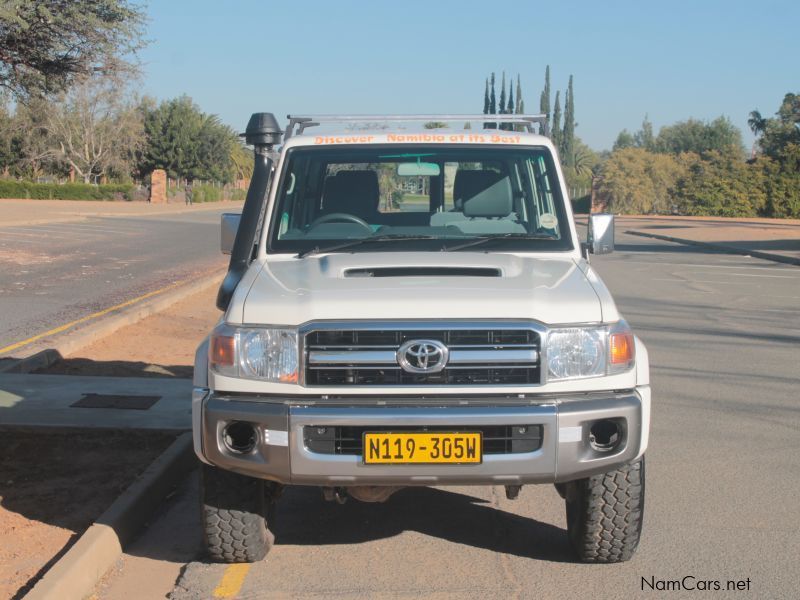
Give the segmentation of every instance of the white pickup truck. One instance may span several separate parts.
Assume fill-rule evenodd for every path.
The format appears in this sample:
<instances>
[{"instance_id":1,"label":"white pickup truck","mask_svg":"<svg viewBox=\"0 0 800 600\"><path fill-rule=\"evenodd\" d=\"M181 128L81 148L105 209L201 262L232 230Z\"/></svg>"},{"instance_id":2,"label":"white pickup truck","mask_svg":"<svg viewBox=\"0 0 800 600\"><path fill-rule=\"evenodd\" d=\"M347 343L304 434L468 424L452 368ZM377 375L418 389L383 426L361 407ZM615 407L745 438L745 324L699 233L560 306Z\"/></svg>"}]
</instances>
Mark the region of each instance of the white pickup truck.
<instances>
[{"instance_id":1,"label":"white pickup truck","mask_svg":"<svg viewBox=\"0 0 800 600\"><path fill-rule=\"evenodd\" d=\"M634 554L641 534L650 410L648 352L619 313L608 290L588 262L589 255L613 250L613 216L590 215L588 243L579 241L557 154L547 135L533 134L533 126L547 122L541 115L291 116L284 131L271 113L255 113L244 134L255 153L255 169L242 214L222 216L222 247L232 258L216 302L225 315L197 351L192 402L194 449L202 463L202 502L206 545L213 560L246 563L262 559L272 546L271 511L284 485L318 486L327 500L384 501L404 486L503 485L509 498L515 498L523 484L553 484L565 500L567 533L579 561L624 562ZM415 128L411 123L428 121L441 128Z\"/></svg>"}]
</instances>

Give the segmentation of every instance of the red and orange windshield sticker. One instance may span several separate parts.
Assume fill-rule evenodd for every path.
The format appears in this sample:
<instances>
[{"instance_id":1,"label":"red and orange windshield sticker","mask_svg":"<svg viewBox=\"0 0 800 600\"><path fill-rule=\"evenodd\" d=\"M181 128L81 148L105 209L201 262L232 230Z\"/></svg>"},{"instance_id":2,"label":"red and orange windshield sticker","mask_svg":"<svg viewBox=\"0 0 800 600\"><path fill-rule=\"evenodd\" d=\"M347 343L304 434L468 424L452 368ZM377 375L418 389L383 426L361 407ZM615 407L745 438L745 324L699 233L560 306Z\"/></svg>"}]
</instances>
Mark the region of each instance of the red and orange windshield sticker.
<instances>
[{"instance_id":1,"label":"red and orange windshield sticker","mask_svg":"<svg viewBox=\"0 0 800 600\"><path fill-rule=\"evenodd\" d=\"M409 134L396 134L388 133L385 141L391 143L458 143L499 144L522 144L521 135L486 134L470 133L448 134L421 133ZM314 145L357 144L367 144L376 142L376 135L347 135L343 136L314 136Z\"/></svg>"}]
</instances>

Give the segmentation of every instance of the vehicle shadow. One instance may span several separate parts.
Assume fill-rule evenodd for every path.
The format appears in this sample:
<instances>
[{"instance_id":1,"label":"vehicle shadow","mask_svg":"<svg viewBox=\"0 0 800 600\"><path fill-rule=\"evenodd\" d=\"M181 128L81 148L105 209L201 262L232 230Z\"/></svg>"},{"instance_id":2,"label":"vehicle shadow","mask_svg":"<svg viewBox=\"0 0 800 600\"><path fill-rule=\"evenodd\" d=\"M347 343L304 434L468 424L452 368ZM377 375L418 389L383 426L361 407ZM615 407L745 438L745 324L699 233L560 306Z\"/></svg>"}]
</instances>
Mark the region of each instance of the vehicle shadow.
<instances>
[{"instance_id":1,"label":"vehicle shadow","mask_svg":"<svg viewBox=\"0 0 800 600\"><path fill-rule=\"evenodd\" d=\"M319 545L357 544L396 536L406 531L414 531L455 543L526 558L554 562L574 562L565 530L555 526L509 512L492 505L486 500L461 493L438 488L416 487L401 490L384 503L364 503L352 500L343 505L323 500L318 489L307 487L291 487L286 490L277 507L274 529L277 545Z\"/></svg>"},{"instance_id":2,"label":"vehicle shadow","mask_svg":"<svg viewBox=\"0 0 800 600\"><path fill-rule=\"evenodd\" d=\"M76 357L74 358L60 358L48 366L32 371L32 374L53 374L91 376L144 377L156 377L185 378L190 379L193 373L193 365L165 365L134 361L113 360L101 361L86 358Z\"/></svg>"}]
</instances>

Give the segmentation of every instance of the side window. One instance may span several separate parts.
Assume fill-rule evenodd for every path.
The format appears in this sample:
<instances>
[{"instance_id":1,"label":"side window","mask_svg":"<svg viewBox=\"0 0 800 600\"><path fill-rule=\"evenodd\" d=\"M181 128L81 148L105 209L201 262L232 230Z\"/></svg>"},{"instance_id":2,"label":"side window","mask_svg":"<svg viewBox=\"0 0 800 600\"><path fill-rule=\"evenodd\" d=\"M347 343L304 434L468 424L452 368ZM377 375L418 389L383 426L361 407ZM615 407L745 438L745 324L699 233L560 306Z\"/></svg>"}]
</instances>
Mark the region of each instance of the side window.
<instances>
[{"instance_id":1,"label":"side window","mask_svg":"<svg viewBox=\"0 0 800 600\"><path fill-rule=\"evenodd\" d=\"M548 166L544 156L539 156L529 162L529 172L531 173L534 193L534 200L536 216L536 226L539 231L558 234L559 230L558 223L556 217L556 210L553 193L551 186L552 173L549 173Z\"/></svg>"}]
</instances>

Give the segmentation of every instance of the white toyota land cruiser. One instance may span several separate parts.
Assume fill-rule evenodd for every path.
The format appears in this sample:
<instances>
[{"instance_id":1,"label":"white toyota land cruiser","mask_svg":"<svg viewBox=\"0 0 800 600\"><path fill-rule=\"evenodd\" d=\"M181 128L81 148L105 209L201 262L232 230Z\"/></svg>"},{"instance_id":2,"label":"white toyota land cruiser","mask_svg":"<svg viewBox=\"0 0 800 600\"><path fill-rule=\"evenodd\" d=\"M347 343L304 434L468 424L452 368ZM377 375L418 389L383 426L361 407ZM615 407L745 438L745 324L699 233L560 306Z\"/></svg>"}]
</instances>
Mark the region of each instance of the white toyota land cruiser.
<instances>
[{"instance_id":1,"label":"white toyota land cruiser","mask_svg":"<svg viewBox=\"0 0 800 600\"><path fill-rule=\"evenodd\" d=\"M647 350L619 314L609 292L586 258L613 250L613 217L592 214L587 244L579 241L556 152L548 137L532 133L534 125L547 123L542 116L464 115L291 117L284 133L271 113L253 114L244 135L255 150L255 169L242 214L222 216L222 247L231 254L230 268L216 301L225 316L197 351L192 406L195 452L202 462L202 506L207 549L214 560L246 562L262 559L272 546L271 509L284 485L319 486L328 500L383 501L403 486L454 485L502 485L513 499L523 484L553 483L565 501L568 536L578 559L592 563L629 560L637 547L642 527L650 403ZM477 128L408 129L412 121L476 122ZM325 131L331 123L345 124L337 132Z\"/></svg>"}]
</instances>

